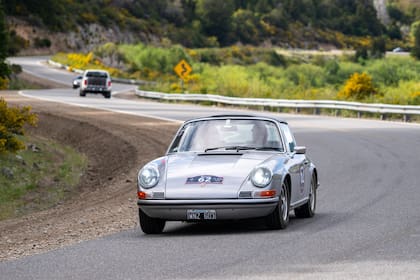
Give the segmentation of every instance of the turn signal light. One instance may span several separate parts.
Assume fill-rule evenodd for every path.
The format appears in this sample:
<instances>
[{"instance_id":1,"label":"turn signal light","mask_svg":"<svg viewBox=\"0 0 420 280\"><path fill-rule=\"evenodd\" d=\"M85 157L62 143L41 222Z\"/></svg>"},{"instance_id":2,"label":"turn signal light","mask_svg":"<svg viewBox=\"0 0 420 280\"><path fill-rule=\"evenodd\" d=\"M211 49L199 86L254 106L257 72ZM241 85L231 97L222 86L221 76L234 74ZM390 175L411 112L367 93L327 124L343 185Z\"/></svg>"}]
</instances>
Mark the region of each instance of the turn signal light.
<instances>
[{"instance_id":1,"label":"turn signal light","mask_svg":"<svg viewBox=\"0 0 420 280\"><path fill-rule=\"evenodd\" d=\"M257 192L254 194L258 197L267 198L271 198L276 196L276 190L268 190L264 191Z\"/></svg>"},{"instance_id":2,"label":"turn signal light","mask_svg":"<svg viewBox=\"0 0 420 280\"><path fill-rule=\"evenodd\" d=\"M142 191L138 191L138 198L141 199L146 199L147 195L146 193Z\"/></svg>"}]
</instances>

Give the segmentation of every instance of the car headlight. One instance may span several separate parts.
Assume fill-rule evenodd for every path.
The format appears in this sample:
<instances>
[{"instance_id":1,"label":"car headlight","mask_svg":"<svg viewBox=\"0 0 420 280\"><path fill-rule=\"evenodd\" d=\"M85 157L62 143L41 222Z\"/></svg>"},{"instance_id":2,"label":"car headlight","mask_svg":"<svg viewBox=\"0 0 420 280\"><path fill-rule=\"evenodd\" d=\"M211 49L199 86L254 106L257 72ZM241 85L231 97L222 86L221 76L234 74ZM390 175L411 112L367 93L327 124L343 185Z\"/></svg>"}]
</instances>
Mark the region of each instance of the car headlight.
<instances>
[{"instance_id":1,"label":"car headlight","mask_svg":"<svg viewBox=\"0 0 420 280\"><path fill-rule=\"evenodd\" d=\"M139 172L138 177L138 181L141 187L146 188L151 188L155 186L156 186L159 181L160 176L158 168L154 166L150 165L145 167Z\"/></svg>"},{"instance_id":2,"label":"car headlight","mask_svg":"<svg viewBox=\"0 0 420 280\"><path fill-rule=\"evenodd\" d=\"M272 174L271 170L265 167L258 167L258 168L254 170L251 176L251 180L253 184L257 187L265 187L270 183L272 178Z\"/></svg>"}]
</instances>

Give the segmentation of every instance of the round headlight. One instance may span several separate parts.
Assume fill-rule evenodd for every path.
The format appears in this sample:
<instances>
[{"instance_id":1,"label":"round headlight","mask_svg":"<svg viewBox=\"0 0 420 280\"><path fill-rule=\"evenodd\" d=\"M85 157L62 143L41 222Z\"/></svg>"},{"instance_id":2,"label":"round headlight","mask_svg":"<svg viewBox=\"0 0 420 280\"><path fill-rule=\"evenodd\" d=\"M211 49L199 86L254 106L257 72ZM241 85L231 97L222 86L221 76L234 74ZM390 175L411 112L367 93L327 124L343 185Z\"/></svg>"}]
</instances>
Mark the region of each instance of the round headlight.
<instances>
[{"instance_id":1,"label":"round headlight","mask_svg":"<svg viewBox=\"0 0 420 280\"><path fill-rule=\"evenodd\" d=\"M154 166L148 166L144 168L143 168L141 172L139 173L138 178L140 186L144 188L151 188L157 185L160 176L159 174L159 170Z\"/></svg>"},{"instance_id":2,"label":"round headlight","mask_svg":"<svg viewBox=\"0 0 420 280\"><path fill-rule=\"evenodd\" d=\"M268 168L264 167L259 167L253 171L251 178L252 183L257 187L266 187L271 181L272 177L272 173Z\"/></svg>"}]
</instances>

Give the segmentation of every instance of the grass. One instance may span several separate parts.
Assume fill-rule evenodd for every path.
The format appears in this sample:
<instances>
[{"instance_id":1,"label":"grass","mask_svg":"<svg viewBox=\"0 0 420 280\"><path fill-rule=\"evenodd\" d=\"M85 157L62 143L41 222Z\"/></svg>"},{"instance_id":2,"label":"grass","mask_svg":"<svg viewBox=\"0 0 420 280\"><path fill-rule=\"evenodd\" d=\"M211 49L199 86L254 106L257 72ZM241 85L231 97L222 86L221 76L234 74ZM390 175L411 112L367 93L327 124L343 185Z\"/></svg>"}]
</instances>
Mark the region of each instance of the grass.
<instances>
[{"instance_id":1,"label":"grass","mask_svg":"<svg viewBox=\"0 0 420 280\"><path fill-rule=\"evenodd\" d=\"M64 201L73 195L77 193L77 188L82 174L87 167L87 157L78 153L71 148L40 137L32 136L30 137L24 137L23 141L31 147L21 151L16 154L0 154L0 220L23 216L28 213L47 209Z\"/></svg>"},{"instance_id":2,"label":"grass","mask_svg":"<svg viewBox=\"0 0 420 280\"><path fill-rule=\"evenodd\" d=\"M12 77L12 79L10 79L9 86L9 90L14 90L31 89L41 89L42 87L32 82L26 81L26 80L15 77Z\"/></svg>"}]
</instances>

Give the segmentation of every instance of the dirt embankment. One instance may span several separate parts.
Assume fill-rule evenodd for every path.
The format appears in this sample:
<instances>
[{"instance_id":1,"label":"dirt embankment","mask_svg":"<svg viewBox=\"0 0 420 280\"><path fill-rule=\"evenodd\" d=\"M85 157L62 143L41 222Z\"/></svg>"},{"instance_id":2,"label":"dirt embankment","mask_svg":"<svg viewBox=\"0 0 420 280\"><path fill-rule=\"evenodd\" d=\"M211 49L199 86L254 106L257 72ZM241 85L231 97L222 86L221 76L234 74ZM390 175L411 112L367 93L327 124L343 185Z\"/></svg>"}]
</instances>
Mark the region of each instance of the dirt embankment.
<instances>
[{"instance_id":1,"label":"dirt embankment","mask_svg":"<svg viewBox=\"0 0 420 280\"><path fill-rule=\"evenodd\" d=\"M72 146L88 156L89 164L87 172L83 175L79 194L74 198L46 211L34 213L19 219L8 220L0 222L0 261L43 252L56 248L127 229L134 228L138 225L136 198L136 179L138 168L153 158L163 155L169 143L179 124L158 120L120 114L104 111L70 106L25 98L14 92L0 92L0 96L4 97L10 105L31 106L33 112L39 114L38 128L29 129L28 132L51 138L62 143Z\"/></svg>"}]
</instances>

